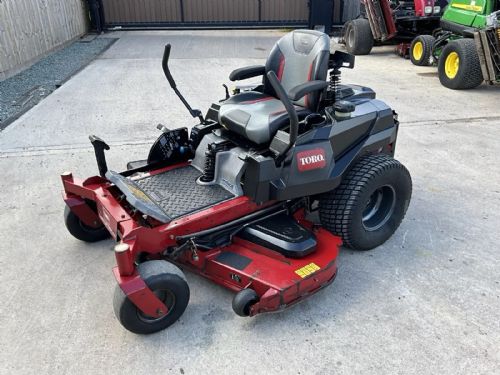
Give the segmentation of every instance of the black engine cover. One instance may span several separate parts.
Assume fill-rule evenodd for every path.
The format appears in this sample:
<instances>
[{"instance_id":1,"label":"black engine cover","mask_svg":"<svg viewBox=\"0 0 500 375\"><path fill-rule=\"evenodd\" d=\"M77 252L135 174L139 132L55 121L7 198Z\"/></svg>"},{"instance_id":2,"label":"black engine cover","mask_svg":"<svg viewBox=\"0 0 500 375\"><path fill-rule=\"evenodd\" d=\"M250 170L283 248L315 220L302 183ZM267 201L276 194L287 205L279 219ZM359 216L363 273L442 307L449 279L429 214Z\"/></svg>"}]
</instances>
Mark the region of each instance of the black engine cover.
<instances>
[{"instance_id":1,"label":"black engine cover","mask_svg":"<svg viewBox=\"0 0 500 375\"><path fill-rule=\"evenodd\" d=\"M300 225L291 217L285 214L279 214L252 224L244 228L237 236L248 241L276 251L290 258L301 258L315 251L317 243L313 233Z\"/></svg>"}]
</instances>

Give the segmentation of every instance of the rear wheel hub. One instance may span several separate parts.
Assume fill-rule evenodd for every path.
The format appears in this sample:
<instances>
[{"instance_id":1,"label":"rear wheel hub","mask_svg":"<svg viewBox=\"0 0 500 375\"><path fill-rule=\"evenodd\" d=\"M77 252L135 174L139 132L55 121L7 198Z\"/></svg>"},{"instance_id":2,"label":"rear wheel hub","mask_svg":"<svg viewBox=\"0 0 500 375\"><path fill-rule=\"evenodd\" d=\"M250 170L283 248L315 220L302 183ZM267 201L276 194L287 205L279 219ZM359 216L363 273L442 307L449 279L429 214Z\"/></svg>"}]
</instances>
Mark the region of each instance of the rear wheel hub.
<instances>
[{"instance_id":1,"label":"rear wheel hub","mask_svg":"<svg viewBox=\"0 0 500 375\"><path fill-rule=\"evenodd\" d=\"M458 53L454 52L452 52L446 57L445 64L445 71L446 75L449 79L453 79L455 78L457 74L459 69L460 59Z\"/></svg>"},{"instance_id":2,"label":"rear wheel hub","mask_svg":"<svg viewBox=\"0 0 500 375\"><path fill-rule=\"evenodd\" d=\"M422 42L418 41L420 42L416 42L413 48L413 49L412 53L414 58L417 60L421 60L423 55L423 46Z\"/></svg>"},{"instance_id":3,"label":"rear wheel hub","mask_svg":"<svg viewBox=\"0 0 500 375\"><path fill-rule=\"evenodd\" d=\"M380 229L389 220L393 213L396 201L396 193L393 187L389 185L385 185L375 190L370 197L362 214L362 219L363 227L368 231L374 231Z\"/></svg>"}]
</instances>

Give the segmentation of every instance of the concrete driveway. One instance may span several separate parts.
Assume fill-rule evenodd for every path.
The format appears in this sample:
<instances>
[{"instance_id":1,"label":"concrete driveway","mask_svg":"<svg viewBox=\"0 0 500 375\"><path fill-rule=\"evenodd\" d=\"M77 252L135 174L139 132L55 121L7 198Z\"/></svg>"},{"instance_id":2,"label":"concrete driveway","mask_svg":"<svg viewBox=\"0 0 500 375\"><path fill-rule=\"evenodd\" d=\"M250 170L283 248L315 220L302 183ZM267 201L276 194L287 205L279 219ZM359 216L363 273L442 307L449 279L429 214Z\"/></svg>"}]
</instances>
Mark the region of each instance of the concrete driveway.
<instances>
[{"instance_id":1,"label":"concrete driveway","mask_svg":"<svg viewBox=\"0 0 500 375\"><path fill-rule=\"evenodd\" d=\"M191 301L180 321L164 332L148 336L136 336L123 329L112 312L112 295L115 282L111 272L114 262L111 240L91 246L71 238L63 225L59 173L68 169L83 177L98 172L87 136L96 133L111 144L108 164L115 169L124 169L127 160L145 157L150 143L158 134L155 125L160 122L170 127L194 125L193 121L168 87L161 70L160 60L164 43L173 43L171 68L181 90L193 105L202 109L224 96L222 86L233 68L263 62L268 50L282 33L270 31L185 31L181 32L115 32L120 39L112 48L0 134L0 225L2 236L0 244L0 374L10 374L275 374L494 374L500 367L500 162L500 88L483 86L475 91L450 91L440 85L434 68L419 68L393 54L391 47L377 48L370 56L358 58L355 70L344 72L343 81L368 85L400 113L401 125L396 157L410 169L414 185L413 199L405 220L391 241L370 252L341 251L340 272L334 284L301 304L284 312L243 319L231 312L231 293L194 275L186 274L191 288Z\"/></svg>"}]
</instances>

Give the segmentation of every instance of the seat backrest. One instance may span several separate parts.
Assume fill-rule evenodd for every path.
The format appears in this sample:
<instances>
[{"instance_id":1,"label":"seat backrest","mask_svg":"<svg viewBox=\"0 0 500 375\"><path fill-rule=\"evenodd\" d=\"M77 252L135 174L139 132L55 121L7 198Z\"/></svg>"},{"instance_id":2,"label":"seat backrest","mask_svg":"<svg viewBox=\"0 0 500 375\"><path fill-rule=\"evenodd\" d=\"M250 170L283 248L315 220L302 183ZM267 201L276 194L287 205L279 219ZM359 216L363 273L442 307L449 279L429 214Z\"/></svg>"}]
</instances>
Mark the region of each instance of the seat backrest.
<instances>
[{"instance_id":1,"label":"seat backrest","mask_svg":"<svg viewBox=\"0 0 500 375\"><path fill-rule=\"evenodd\" d=\"M327 34L318 31L310 30L295 30L282 37L275 45L271 51L266 63L266 75L270 70L274 71L284 88L287 92L294 87L305 82L315 80L326 80L327 74L330 49L330 40ZM320 93L317 92L309 94L293 103L314 111L317 109ZM264 77L264 92L274 96L276 95L267 77Z\"/></svg>"}]
</instances>

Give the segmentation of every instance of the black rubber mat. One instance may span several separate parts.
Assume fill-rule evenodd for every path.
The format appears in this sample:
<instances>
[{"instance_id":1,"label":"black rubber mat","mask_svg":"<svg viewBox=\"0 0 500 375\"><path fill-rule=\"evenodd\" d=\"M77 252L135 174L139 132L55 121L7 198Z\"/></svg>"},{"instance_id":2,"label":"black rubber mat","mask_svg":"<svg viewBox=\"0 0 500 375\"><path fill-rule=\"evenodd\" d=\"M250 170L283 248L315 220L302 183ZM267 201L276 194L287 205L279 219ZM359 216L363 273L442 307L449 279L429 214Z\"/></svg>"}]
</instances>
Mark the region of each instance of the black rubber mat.
<instances>
[{"instance_id":1,"label":"black rubber mat","mask_svg":"<svg viewBox=\"0 0 500 375\"><path fill-rule=\"evenodd\" d=\"M157 175L146 177L135 181L136 184L172 219L197 211L230 198L235 197L219 185L200 185L196 183L196 179L202 174L195 167L188 166L168 171Z\"/></svg>"},{"instance_id":2,"label":"black rubber mat","mask_svg":"<svg viewBox=\"0 0 500 375\"><path fill-rule=\"evenodd\" d=\"M244 270L253 260L249 258L236 253L231 252L223 252L218 255L215 260L220 263L225 264L236 269L240 270Z\"/></svg>"}]
</instances>

